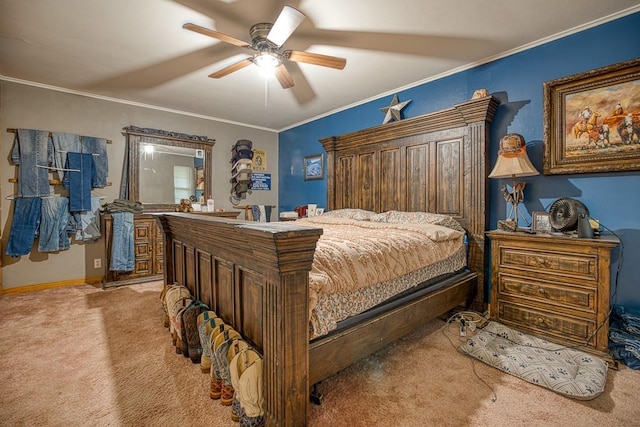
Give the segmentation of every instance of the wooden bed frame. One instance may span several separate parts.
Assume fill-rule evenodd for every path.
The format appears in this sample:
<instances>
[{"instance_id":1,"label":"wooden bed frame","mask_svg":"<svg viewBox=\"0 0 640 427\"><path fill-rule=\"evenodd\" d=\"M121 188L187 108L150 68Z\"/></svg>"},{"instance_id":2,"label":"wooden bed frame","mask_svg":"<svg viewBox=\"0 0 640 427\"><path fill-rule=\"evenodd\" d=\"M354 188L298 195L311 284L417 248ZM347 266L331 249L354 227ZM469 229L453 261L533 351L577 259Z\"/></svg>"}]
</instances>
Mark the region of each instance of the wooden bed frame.
<instances>
[{"instance_id":1,"label":"wooden bed frame","mask_svg":"<svg viewBox=\"0 0 640 427\"><path fill-rule=\"evenodd\" d=\"M448 279L446 285L438 290L420 295L326 336L309 341L308 274L311 268L316 243L323 230L298 225L294 222L258 223L177 213L157 214L164 231L165 265L165 282L186 285L196 297L206 303L256 347L264 357L265 424L273 426L306 425L310 386L348 366L461 304L473 302L476 309L484 309L485 246L487 153L490 123L499 103L491 96L465 102L448 109L320 141L327 151L328 175L328 210L343 208L359 208L377 211L395 210L445 213L458 219L468 232L470 270Z\"/></svg>"}]
</instances>

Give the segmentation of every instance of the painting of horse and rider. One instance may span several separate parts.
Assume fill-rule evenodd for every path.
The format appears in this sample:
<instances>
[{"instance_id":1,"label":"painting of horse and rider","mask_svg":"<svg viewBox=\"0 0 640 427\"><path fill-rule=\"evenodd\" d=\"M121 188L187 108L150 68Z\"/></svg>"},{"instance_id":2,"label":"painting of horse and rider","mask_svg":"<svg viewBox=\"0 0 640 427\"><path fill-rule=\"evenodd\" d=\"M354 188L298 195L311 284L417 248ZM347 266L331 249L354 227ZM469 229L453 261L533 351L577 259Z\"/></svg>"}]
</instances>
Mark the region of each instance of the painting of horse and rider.
<instances>
[{"instance_id":1,"label":"painting of horse and rider","mask_svg":"<svg viewBox=\"0 0 640 427\"><path fill-rule=\"evenodd\" d=\"M568 157L587 154L592 154L593 150L600 151L604 150L611 152L630 150L640 150L640 79L607 87L580 92L566 97L566 136L566 153Z\"/></svg>"},{"instance_id":2,"label":"painting of horse and rider","mask_svg":"<svg viewBox=\"0 0 640 427\"><path fill-rule=\"evenodd\" d=\"M604 172L640 169L640 58L551 81L544 82L545 138L544 174L554 174L594 172Z\"/></svg>"}]
</instances>

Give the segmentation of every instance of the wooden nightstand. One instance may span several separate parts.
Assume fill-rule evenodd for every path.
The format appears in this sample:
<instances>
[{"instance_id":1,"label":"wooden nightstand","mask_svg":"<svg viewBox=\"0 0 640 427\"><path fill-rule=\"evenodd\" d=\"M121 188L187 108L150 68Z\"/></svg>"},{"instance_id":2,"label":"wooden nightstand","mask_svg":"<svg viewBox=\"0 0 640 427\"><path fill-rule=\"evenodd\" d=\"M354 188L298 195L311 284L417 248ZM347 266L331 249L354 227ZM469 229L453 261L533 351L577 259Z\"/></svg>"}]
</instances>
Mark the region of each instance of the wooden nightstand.
<instances>
[{"instance_id":1,"label":"wooden nightstand","mask_svg":"<svg viewBox=\"0 0 640 427\"><path fill-rule=\"evenodd\" d=\"M491 231L486 234L491 240L491 287L490 318L518 330L596 355L606 360L612 366L616 366L608 350L610 294L610 251L619 244L619 240L611 236L605 236L595 239L583 239L545 234L531 234L516 232Z\"/></svg>"}]
</instances>

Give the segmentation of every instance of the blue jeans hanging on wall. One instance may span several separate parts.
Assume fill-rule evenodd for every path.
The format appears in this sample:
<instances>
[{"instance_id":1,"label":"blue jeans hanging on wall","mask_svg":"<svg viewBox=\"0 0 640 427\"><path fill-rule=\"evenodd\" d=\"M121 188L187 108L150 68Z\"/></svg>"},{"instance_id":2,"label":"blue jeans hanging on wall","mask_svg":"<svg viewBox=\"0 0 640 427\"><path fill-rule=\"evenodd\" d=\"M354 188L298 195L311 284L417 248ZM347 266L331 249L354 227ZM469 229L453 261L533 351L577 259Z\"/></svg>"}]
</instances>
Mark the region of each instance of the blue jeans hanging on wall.
<instances>
[{"instance_id":1,"label":"blue jeans hanging on wall","mask_svg":"<svg viewBox=\"0 0 640 427\"><path fill-rule=\"evenodd\" d=\"M70 207L71 212L87 211L91 210L91 190L95 183L96 176L93 155L89 153L67 153L67 161L65 169L67 169L64 176L63 186L69 189Z\"/></svg>"},{"instance_id":2,"label":"blue jeans hanging on wall","mask_svg":"<svg viewBox=\"0 0 640 427\"><path fill-rule=\"evenodd\" d=\"M105 187L107 184L108 168L107 145L106 139L93 137L82 136L81 140L83 148L83 152L90 152L93 156L96 172L95 182L93 186L101 188Z\"/></svg>"},{"instance_id":3,"label":"blue jeans hanging on wall","mask_svg":"<svg viewBox=\"0 0 640 427\"><path fill-rule=\"evenodd\" d=\"M70 247L70 239L67 233L67 228L70 215L69 208L69 199L65 197L56 196L54 197L46 197L42 199L41 214L41 219L39 231L39 235L38 252L56 252L62 250L68 250Z\"/></svg>"},{"instance_id":4,"label":"blue jeans hanging on wall","mask_svg":"<svg viewBox=\"0 0 640 427\"><path fill-rule=\"evenodd\" d=\"M11 226L8 244L6 250L6 255L13 257L17 257L29 254L33 245L41 219L41 203L42 199L37 197L16 197L14 201L13 220Z\"/></svg>"},{"instance_id":5,"label":"blue jeans hanging on wall","mask_svg":"<svg viewBox=\"0 0 640 427\"><path fill-rule=\"evenodd\" d=\"M133 271L135 262L134 257L134 214L130 212L113 212L113 229L111 255L111 262L109 267L110 271Z\"/></svg>"},{"instance_id":6,"label":"blue jeans hanging on wall","mask_svg":"<svg viewBox=\"0 0 640 427\"><path fill-rule=\"evenodd\" d=\"M64 169L67 162L67 152L75 152L79 153L83 152L79 135L76 134L52 132L52 142L54 149L54 165L56 169L60 180L63 181L65 173Z\"/></svg>"},{"instance_id":7,"label":"blue jeans hanging on wall","mask_svg":"<svg viewBox=\"0 0 640 427\"><path fill-rule=\"evenodd\" d=\"M18 129L11 151L11 160L14 165L19 165L18 174L17 192L16 196L21 197L39 197L49 195L49 167L53 161L53 146L48 131Z\"/></svg>"},{"instance_id":8,"label":"blue jeans hanging on wall","mask_svg":"<svg viewBox=\"0 0 640 427\"><path fill-rule=\"evenodd\" d=\"M54 132L52 135L52 142L55 153L53 157L55 167L57 170L60 180L64 180L65 171L64 171L67 160L67 154L71 152L80 153L92 153L96 170L96 177L94 187L105 187L107 183L108 169L107 144L107 140L103 138L80 136L76 134Z\"/></svg>"},{"instance_id":9,"label":"blue jeans hanging on wall","mask_svg":"<svg viewBox=\"0 0 640 427\"><path fill-rule=\"evenodd\" d=\"M82 212L73 212L71 220L71 224L73 224L73 229L72 231L75 236L76 241L92 242L100 238L101 236L98 213L99 215L100 201L99 197L91 197L91 210Z\"/></svg>"}]
</instances>

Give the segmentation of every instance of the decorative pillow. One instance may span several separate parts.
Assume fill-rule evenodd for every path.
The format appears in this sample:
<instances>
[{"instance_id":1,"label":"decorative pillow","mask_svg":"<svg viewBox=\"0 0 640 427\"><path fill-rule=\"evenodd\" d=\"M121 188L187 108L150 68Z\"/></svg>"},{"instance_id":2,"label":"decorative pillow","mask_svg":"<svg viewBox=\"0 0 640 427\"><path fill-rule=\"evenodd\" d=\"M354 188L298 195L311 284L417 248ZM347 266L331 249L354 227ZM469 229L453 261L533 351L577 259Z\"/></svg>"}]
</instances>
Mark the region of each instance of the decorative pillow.
<instances>
[{"instance_id":1,"label":"decorative pillow","mask_svg":"<svg viewBox=\"0 0 640 427\"><path fill-rule=\"evenodd\" d=\"M458 231L465 232L464 228L451 216L426 212L415 212L393 211L394 210L377 214L371 218L370 221L375 222L398 223L426 223L444 226Z\"/></svg>"},{"instance_id":2,"label":"decorative pillow","mask_svg":"<svg viewBox=\"0 0 640 427\"><path fill-rule=\"evenodd\" d=\"M608 366L606 362L592 355L541 339L518 331L496 322L489 322L483 329L458 348L463 352L507 373L571 398L582 400L590 400L601 394L605 388Z\"/></svg>"},{"instance_id":3,"label":"decorative pillow","mask_svg":"<svg viewBox=\"0 0 640 427\"><path fill-rule=\"evenodd\" d=\"M339 209L325 212L323 215L326 216L331 216L339 218L358 220L369 221L371 217L376 215L376 212L361 209L349 208Z\"/></svg>"}]
</instances>

